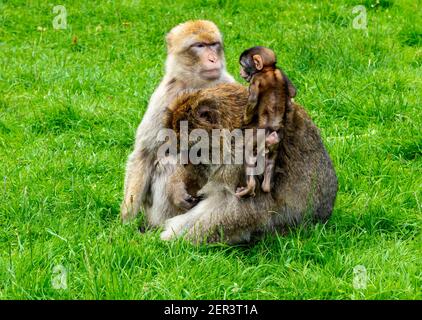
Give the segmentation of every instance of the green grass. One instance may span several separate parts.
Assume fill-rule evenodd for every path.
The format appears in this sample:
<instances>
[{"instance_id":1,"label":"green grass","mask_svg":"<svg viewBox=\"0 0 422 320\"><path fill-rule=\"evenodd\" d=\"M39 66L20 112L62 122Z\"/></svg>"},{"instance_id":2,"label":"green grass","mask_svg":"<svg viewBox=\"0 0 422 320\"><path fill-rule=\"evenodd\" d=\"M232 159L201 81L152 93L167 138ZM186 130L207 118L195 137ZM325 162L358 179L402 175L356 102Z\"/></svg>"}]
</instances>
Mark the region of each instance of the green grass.
<instances>
[{"instance_id":1,"label":"green grass","mask_svg":"<svg viewBox=\"0 0 422 320\"><path fill-rule=\"evenodd\" d=\"M422 158L422 115L421 100L422 26L421 3L417 1L275 1L266 3L259 1L127 1L117 2L65 1L69 22L67 30L54 30L52 26L54 4L46 1L0 1L0 299L361 299L422 299L422 294ZM221 245L195 247L182 241L167 243L159 240L159 231L137 232L138 222L124 227L120 224L118 216L122 192L125 161L132 148L135 130L145 110L149 98L163 74L165 54L164 35L175 24L195 17L216 21L224 34L228 69L239 81L237 56L246 48L258 44L274 47L279 56L279 63L299 90L296 101L304 105L320 129L339 176L339 191L334 213L328 223L293 230L286 236L269 236L253 245L232 247ZM352 7L364 3L368 14L368 30L352 29ZM353 267L365 265L369 277L366 289L355 289L353 285ZM57 290L52 285L57 264L67 268L67 289Z\"/></svg>"}]
</instances>

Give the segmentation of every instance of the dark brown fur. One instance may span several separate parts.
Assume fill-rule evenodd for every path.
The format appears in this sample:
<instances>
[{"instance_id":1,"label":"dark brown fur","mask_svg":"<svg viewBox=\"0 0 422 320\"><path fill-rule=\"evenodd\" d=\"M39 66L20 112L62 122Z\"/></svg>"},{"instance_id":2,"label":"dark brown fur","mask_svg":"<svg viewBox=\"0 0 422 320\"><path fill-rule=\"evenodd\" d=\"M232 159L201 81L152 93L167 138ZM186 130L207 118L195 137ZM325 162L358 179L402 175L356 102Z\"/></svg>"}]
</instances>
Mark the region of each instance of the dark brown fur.
<instances>
[{"instance_id":1,"label":"dark brown fur","mask_svg":"<svg viewBox=\"0 0 422 320\"><path fill-rule=\"evenodd\" d=\"M164 118L163 127L173 129L176 133L179 143L180 137L180 121L188 121L190 134L193 129L201 128L206 130L211 137L212 130L224 128L230 131L242 127L244 110L247 103L246 88L236 84L223 84L216 87L212 91L214 96L210 97L209 90L197 90L194 94L190 93L181 94L167 109ZM188 209L199 200L198 191L204 186L207 181L208 169L203 165L196 165L188 164L184 166L179 166L171 177L168 188L168 192L172 195L173 200L180 213Z\"/></svg>"},{"instance_id":2,"label":"dark brown fur","mask_svg":"<svg viewBox=\"0 0 422 320\"><path fill-rule=\"evenodd\" d=\"M337 191L337 178L331 161L321 140L318 130L303 108L293 103L282 119L281 138L278 155L275 166L274 183L270 193L265 193L258 189L255 198L238 199L235 194L235 188L244 181L244 165L225 164L217 165L210 164L203 167L202 174L206 175L205 184L196 192L202 199L197 205L185 213L167 220L161 237L166 240L183 235L195 241L223 241L235 243L249 240L252 235L277 230L300 223L307 213L314 218L324 221L331 215ZM217 127L231 129L242 127L243 122L239 115L247 106L248 92L240 86L232 83L181 95L170 107L166 119L166 126L177 131L180 120L188 120L190 129L201 128L207 130ZM209 117L200 117L204 108L210 111ZM188 165L185 170L192 170Z\"/></svg>"},{"instance_id":3,"label":"dark brown fur","mask_svg":"<svg viewBox=\"0 0 422 320\"><path fill-rule=\"evenodd\" d=\"M241 72L241 76L250 83L248 102L244 118L244 124L253 127L257 127L266 130L267 139L266 146L264 177L261 187L264 192L270 192L272 177L274 173L276 159L278 152L278 144L275 139L279 140L283 123L283 118L286 112L291 106L291 100L296 94L296 90L286 76L276 66L276 55L272 50L264 47L253 47L243 52L240 57ZM237 194L239 197L254 196L256 183L254 175L247 175L247 186L238 188ZM246 166L254 165L255 157L250 157L246 162Z\"/></svg>"}]
</instances>

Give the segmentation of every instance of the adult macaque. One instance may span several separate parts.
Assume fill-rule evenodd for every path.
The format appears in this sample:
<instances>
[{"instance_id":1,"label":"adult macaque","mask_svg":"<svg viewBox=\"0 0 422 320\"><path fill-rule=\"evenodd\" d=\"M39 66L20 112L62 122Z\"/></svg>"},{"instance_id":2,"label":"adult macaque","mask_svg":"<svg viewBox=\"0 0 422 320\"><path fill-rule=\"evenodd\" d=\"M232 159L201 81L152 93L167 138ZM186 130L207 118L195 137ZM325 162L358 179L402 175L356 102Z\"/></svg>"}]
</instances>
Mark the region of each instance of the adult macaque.
<instances>
[{"instance_id":1,"label":"adult macaque","mask_svg":"<svg viewBox=\"0 0 422 320\"><path fill-rule=\"evenodd\" d=\"M166 219L180 212L178 207L181 203L190 208L190 196L186 191L176 194L168 190L170 186L169 178L178 165L169 165L163 166L156 158L158 149L162 143L157 138L162 125L163 115L170 102L181 92L188 89L195 89L211 87L221 83L235 82L232 76L227 73L225 66L222 37L218 29L214 23L204 20L196 20L183 23L173 28L166 37L168 54L166 62L165 75L160 84L151 97L147 110L137 130L134 150L129 157L126 169L124 192L124 197L121 208L121 217L124 222L136 216L142 205L149 225L158 226Z\"/></svg>"},{"instance_id":2,"label":"adult macaque","mask_svg":"<svg viewBox=\"0 0 422 320\"><path fill-rule=\"evenodd\" d=\"M291 99L296 95L296 89L290 81L276 65L277 61L275 53L270 49L265 47L258 46L245 50L241 55L239 61L241 68L240 74L246 81L250 82L249 91L248 104L245 112L244 125L250 124L253 118L257 118L253 125L266 130L265 153L265 165L263 181L261 187L264 192L270 192L272 177L274 173L275 165L280 137L279 131L283 124L282 120L285 113L286 109L290 108L292 103ZM246 159L245 168L247 172L247 186L238 188L236 195L239 197L254 196L256 183L254 174L248 174L249 166L254 164L255 157L251 157ZM253 144L253 140L248 142Z\"/></svg>"},{"instance_id":3,"label":"adult macaque","mask_svg":"<svg viewBox=\"0 0 422 320\"><path fill-rule=\"evenodd\" d=\"M211 92L215 95L212 97L208 91L198 90L196 95L182 94L170 105L164 117L163 127L173 129L179 142L182 138L180 123L185 120L188 124L186 135L192 135L193 130L198 129L204 129L212 143L213 133L213 129L227 129L226 133L229 134L234 130L240 128L243 122L244 107L246 106L247 102L246 88L240 85L227 84L218 86ZM211 173L210 166L201 163L194 165L190 163L183 166L179 166L172 175L170 179L170 184L171 192L178 195L187 192L190 196L189 200L196 204L202 196L199 191L207 182ZM231 158L233 156L231 148L231 136L227 137L220 133L217 139L218 154L217 159L212 159L210 144L208 144L208 154L207 158L208 162L215 161L219 163L223 161L225 145ZM233 177L229 170L227 175L220 183L233 185L233 189L240 184L244 180L241 176L237 176L237 169L233 169L235 170ZM182 213L191 207L190 203L185 204L179 204L179 210L178 214ZM196 142L188 141L188 147L191 148ZM222 103L228 103L224 107L219 105ZM178 143L178 149L181 153L180 143ZM215 176L213 182L217 182ZM243 166L242 163L237 166Z\"/></svg>"},{"instance_id":4,"label":"adult macaque","mask_svg":"<svg viewBox=\"0 0 422 320\"><path fill-rule=\"evenodd\" d=\"M202 200L188 211L167 220L160 238L167 240L183 236L195 242L208 241L224 241L230 243L249 241L252 235L283 229L300 223L307 213L312 218L324 221L331 215L337 191L337 178L329 156L322 142L317 128L301 106L294 103L285 110L279 132L280 139L271 192L265 193L258 187L254 198L239 199L236 195L236 188L240 183L244 183L244 166L233 164L211 164L203 166L200 177L206 176L205 183L196 193ZM178 131L180 121L188 120L190 130L199 128L208 131L217 128L225 128L230 130L243 127L243 111L247 108L248 94L245 88L236 84L224 84L215 87L181 95L171 105L164 125ZM177 169L190 171L191 167Z\"/></svg>"}]
</instances>

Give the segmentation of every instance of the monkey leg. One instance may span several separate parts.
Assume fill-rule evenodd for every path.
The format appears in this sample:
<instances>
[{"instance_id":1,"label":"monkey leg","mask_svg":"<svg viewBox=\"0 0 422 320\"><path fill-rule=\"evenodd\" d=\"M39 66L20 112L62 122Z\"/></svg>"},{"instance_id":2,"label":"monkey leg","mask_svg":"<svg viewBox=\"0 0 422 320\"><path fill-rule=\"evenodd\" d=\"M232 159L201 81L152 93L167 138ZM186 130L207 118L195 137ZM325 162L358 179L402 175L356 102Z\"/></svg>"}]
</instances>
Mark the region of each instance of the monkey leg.
<instances>
[{"instance_id":1,"label":"monkey leg","mask_svg":"<svg viewBox=\"0 0 422 320\"><path fill-rule=\"evenodd\" d=\"M247 184L246 187L238 187L236 190L236 196L239 198L250 196L254 197L255 195L256 181L254 176L250 174L248 174L248 169L253 168L256 161L256 157L250 156L247 157L245 167Z\"/></svg>"},{"instance_id":2,"label":"monkey leg","mask_svg":"<svg viewBox=\"0 0 422 320\"><path fill-rule=\"evenodd\" d=\"M257 157L253 155L253 151L255 146L255 142L256 138L246 141L245 152L245 162L244 167L246 178L246 183L247 183L246 187L237 187L235 195L239 198L241 198L249 196L254 197L255 195L256 182L255 177L251 172L251 170L253 174L253 170L257 161ZM254 131L254 135L256 136L256 131Z\"/></svg>"},{"instance_id":3,"label":"monkey leg","mask_svg":"<svg viewBox=\"0 0 422 320\"><path fill-rule=\"evenodd\" d=\"M173 175L177 172L179 165L177 164L172 164L168 163L164 164L159 161L155 165L155 170L152 174L151 187L151 196L152 198L151 205L145 207L145 215L149 225L155 227L162 226L165 220L170 218L187 210L175 205L172 190L171 184L174 177ZM182 183L175 187L180 187L179 192L183 193L186 187Z\"/></svg>"},{"instance_id":4,"label":"monkey leg","mask_svg":"<svg viewBox=\"0 0 422 320\"><path fill-rule=\"evenodd\" d=\"M270 152L265 154L265 162L264 179L261 186L262 191L266 192L270 192L271 190L271 183L274 173L275 166L275 162L277 158L278 148L278 144L274 144L269 146Z\"/></svg>"},{"instance_id":5,"label":"monkey leg","mask_svg":"<svg viewBox=\"0 0 422 320\"><path fill-rule=\"evenodd\" d=\"M266 192L270 192L271 190L271 183L272 177L274 173L274 166L275 160L273 159L265 159L265 164L264 179L261 186L262 191Z\"/></svg>"},{"instance_id":6,"label":"monkey leg","mask_svg":"<svg viewBox=\"0 0 422 320\"><path fill-rule=\"evenodd\" d=\"M235 243L248 241L251 233L269 223L273 214L270 208L272 204L272 200L268 201L266 196L261 195L261 199L252 198L240 201L234 194L230 194L226 192L216 192L208 195L194 207L184 214L177 216L166 221L164 226L164 230L161 234L161 240L172 240L183 236L195 243L223 241L229 243Z\"/></svg>"},{"instance_id":7,"label":"monkey leg","mask_svg":"<svg viewBox=\"0 0 422 320\"><path fill-rule=\"evenodd\" d=\"M181 236L198 220L200 216L203 212L201 209L203 206L202 201L192 209L185 213L171 218L165 221L164 226L164 230L159 237L163 240L170 240L175 239Z\"/></svg>"},{"instance_id":8,"label":"monkey leg","mask_svg":"<svg viewBox=\"0 0 422 320\"><path fill-rule=\"evenodd\" d=\"M126 169L124 188L124 197L121 206L121 219L125 223L136 217L140 209L142 201L145 199L149 190L150 182L150 174L153 168L152 163L143 151L135 149L130 155L128 161Z\"/></svg>"},{"instance_id":9,"label":"monkey leg","mask_svg":"<svg viewBox=\"0 0 422 320\"><path fill-rule=\"evenodd\" d=\"M197 243L205 240L210 242L221 241L232 243L247 241L252 233L256 230L264 228L270 223L274 214L275 202L272 196L262 193L257 194L254 198L239 199L232 190L235 189L245 171L245 165L224 165L218 170L218 174L214 174L198 192L202 199L197 205L185 213L166 220L161 237L164 240L169 240L184 236L191 241ZM229 177L234 179L226 179Z\"/></svg>"},{"instance_id":10,"label":"monkey leg","mask_svg":"<svg viewBox=\"0 0 422 320\"><path fill-rule=\"evenodd\" d=\"M274 172L276 158L277 156L280 139L277 131L273 131L267 135L265 141L266 152L265 155L265 161L264 178L261 187L262 190L267 193L271 191L271 182Z\"/></svg>"}]
</instances>

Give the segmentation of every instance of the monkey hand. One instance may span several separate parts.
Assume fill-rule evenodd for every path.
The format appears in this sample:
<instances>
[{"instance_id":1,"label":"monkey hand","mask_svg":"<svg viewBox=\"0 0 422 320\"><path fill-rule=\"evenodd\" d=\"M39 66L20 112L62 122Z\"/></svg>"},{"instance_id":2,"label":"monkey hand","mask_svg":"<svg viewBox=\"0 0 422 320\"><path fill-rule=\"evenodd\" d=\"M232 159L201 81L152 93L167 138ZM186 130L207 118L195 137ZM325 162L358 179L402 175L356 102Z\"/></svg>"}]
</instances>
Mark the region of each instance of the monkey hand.
<instances>
[{"instance_id":1,"label":"monkey hand","mask_svg":"<svg viewBox=\"0 0 422 320\"><path fill-rule=\"evenodd\" d=\"M244 187L238 187L236 190L236 194L235 194L238 198L242 198L250 196L251 197L255 197L255 195L254 188Z\"/></svg>"},{"instance_id":2,"label":"monkey hand","mask_svg":"<svg viewBox=\"0 0 422 320\"><path fill-rule=\"evenodd\" d=\"M176 191L173 195L173 202L176 207L186 210L188 210L195 206L199 201L200 199L191 195L184 189L182 190Z\"/></svg>"}]
</instances>

